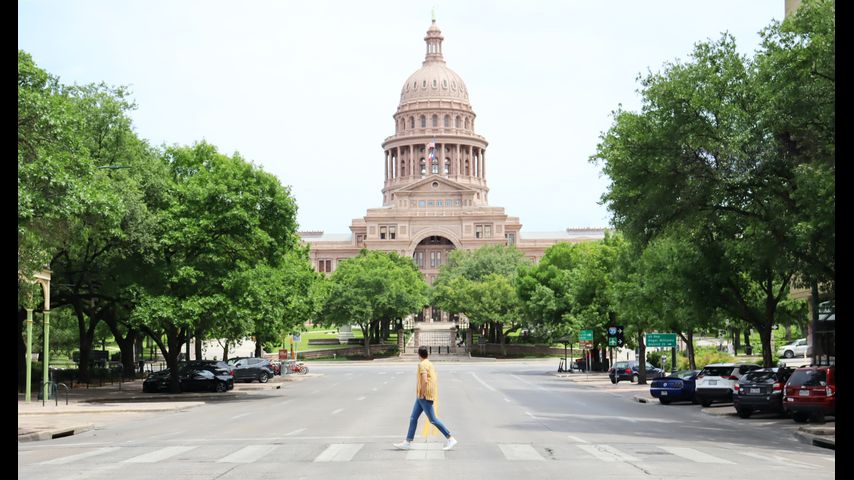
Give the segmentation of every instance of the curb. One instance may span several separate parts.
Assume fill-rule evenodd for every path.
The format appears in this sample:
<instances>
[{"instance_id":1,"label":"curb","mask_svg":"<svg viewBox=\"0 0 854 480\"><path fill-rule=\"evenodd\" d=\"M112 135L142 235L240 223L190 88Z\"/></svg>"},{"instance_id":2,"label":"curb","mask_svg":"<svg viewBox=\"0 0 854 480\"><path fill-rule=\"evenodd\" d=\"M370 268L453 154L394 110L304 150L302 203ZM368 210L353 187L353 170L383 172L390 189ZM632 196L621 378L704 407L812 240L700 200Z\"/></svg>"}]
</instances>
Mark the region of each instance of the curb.
<instances>
[{"instance_id":1,"label":"curb","mask_svg":"<svg viewBox=\"0 0 854 480\"><path fill-rule=\"evenodd\" d=\"M29 433L18 435L18 442L24 442L50 440L56 438L60 438L77 434L93 429L95 425L89 424L85 425L66 428L49 430L46 431Z\"/></svg>"},{"instance_id":2,"label":"curb","mask_svg":"<svg viewBox=\"0 0 854 480\"><path fill-rule=\"evenodd\" d=\"M829 436L823 436L810 433L800 430L794 432L794 436L802 443L829 449L835 450L835 435Z\"/></svg>"}]
</instances>

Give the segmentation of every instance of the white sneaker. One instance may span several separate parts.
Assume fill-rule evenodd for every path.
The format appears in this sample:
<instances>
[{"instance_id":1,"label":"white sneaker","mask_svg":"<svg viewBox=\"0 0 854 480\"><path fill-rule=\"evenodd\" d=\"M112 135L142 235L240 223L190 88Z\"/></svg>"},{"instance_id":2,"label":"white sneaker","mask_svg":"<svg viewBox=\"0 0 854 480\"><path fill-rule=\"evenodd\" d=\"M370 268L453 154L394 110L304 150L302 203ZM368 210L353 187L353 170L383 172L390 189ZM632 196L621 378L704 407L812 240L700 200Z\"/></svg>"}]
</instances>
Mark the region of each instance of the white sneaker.
<instances>
[{"instance_id":1,"label":"white sneaker","mask_svg":"<svg viewBox=\"0 0 854 480\"><path fill-rule=\"evenodd\" d=\"M409 441L404 441L404 442L393 444L397 449L404 450L409 450L411 447L411 442Z\"/></svg>"},{"instance_id":2,"label":"white sneaker","mask_svg":"<svg viewBox=\"0 0 854 480\"><path fill-rule=\"evenodd\" d=\"M453 436L449 437L446 444L443 448L444 451L450 450L458 443L456 439Z\"/></svg>"}]
</instances>

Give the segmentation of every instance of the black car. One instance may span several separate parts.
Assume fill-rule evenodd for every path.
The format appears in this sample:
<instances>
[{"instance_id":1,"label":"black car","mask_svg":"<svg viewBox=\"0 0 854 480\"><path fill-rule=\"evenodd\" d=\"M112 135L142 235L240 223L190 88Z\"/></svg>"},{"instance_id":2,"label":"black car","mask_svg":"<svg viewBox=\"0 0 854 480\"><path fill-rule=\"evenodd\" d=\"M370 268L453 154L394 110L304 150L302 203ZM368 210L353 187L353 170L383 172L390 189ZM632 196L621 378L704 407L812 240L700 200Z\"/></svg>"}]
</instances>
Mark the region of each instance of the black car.
<instances>
[{"instance_id":1,"label":"black car","mask_svg":"<svg viewBox=\"0 0 854 480\"><path fill-rule=\"evenodd\" d=\"M612 368L609 369L609 377L612 383L616 384L621 380L628 380L632 382L637 383L639 379L639 361L617 361ZM648 362L646 364L646 378L647 380L660 378L664 376L664 370L655 367Z\"/></svg>"},{"instance_id":2,"label":"black car","mask_svg":"<svg viewBox=\"0 0 854 480\"><path fill-rule=\"evenodd\" d=\"M234 375L234 368L223 361L209 360L196 360L188 362L179 362L179 367L188 367L205 369L219 375Z\"/></svg>"},{"instance_id":3,"label":"black car","mask_svg":"<svg viewBox=\"0 0 854 480\"><path fill-rule=\"evenodd\" d=\"M734 406L740 418L749 418L753 411L778 412L783 412L783 392L786 383L794 369L782 368L764 368L751 371L744 375L734 386L733 398Z\"/></svg>"},{"instance_id":4,"label":"black car","mask_svg":"<svg viewBox=\"0 0 854 480\"><path fill-rule=\"evenodd\" d=\"M218 374L208 369L189 366L180 367L179 374L179 383L180 391L184 392L195 391L205 391L224 392L234 388L234 376L223 374ZM170 377L171 371L167 369L152 373L148 376L143 383L143 392L151 393L169 390Z\"/></svg>"},{"instance_id":5,"label":"black car","mask_svg":"<svg viewBox=\"0 0 854 480\"><path fill-rule=\"evenodd\" d=\"M274 370L269 360L263 358L249 357L238 357L227 360L227 363L233 370L235 381L245 381L249 382L256 380L261 383L265 383L274 376Z\"/></svg>"}]
</instances>

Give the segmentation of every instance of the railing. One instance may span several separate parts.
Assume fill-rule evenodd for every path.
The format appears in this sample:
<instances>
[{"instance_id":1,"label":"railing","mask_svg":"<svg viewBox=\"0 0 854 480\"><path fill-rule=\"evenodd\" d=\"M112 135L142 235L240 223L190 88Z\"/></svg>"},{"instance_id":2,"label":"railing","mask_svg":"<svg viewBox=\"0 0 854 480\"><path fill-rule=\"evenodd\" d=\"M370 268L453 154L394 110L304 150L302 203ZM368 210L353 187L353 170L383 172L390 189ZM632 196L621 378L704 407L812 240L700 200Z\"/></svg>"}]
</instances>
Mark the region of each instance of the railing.
<instances>
[{"instance_id":1,"label":"railing","mask_svg":"<svg viewBox=\"0 0 854 480\"><path fill-rule=\"evenodd\" d=\"M68 386L63 383L59 383L52 381L43 383L37 398L41 398L44 407L46 399L45 399L43 394L44 386L48 385L48 396L54 395L53 396L56 402L56 406L58 406L58 398L57 391L59 386L65 389L66 397L66 406L69 402L69 394L70 390Z\"/></svg>"}]
</instances>

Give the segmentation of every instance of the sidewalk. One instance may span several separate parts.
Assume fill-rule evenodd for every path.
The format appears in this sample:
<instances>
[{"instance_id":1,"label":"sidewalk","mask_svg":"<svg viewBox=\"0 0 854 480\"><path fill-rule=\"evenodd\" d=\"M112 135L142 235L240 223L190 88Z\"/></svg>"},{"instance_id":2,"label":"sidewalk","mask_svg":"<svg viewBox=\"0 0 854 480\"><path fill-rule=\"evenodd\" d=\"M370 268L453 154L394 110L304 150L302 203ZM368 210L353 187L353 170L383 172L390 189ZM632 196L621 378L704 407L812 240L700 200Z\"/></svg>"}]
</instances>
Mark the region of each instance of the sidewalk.
<instances>
[{"instance_id":1,"label":"sidewalk","mask_svg":"<svg viewBox=\"0 0 854 480\"><path fill-rule=\"evenodd\" d=\"M31 402L25 402L23 393L18 393L18 441L22 442L58 438L100 428L111 423L125 421L156 412L170 412L183 411L203 405L208 401L218 401L241 398L259 391L269 391L280 389L285 382L302 381L306 376L296 375L274 376L266 384L238 383L233 390L221 393L209 392L191 392L179 394L142 392L142 380L88 388L74 388L69 392L66 405L66 392L61 390L58 394L58 399L51 398L45 402L36 399L38 394L33 393Z\"/></svg>"}]
</instances>

